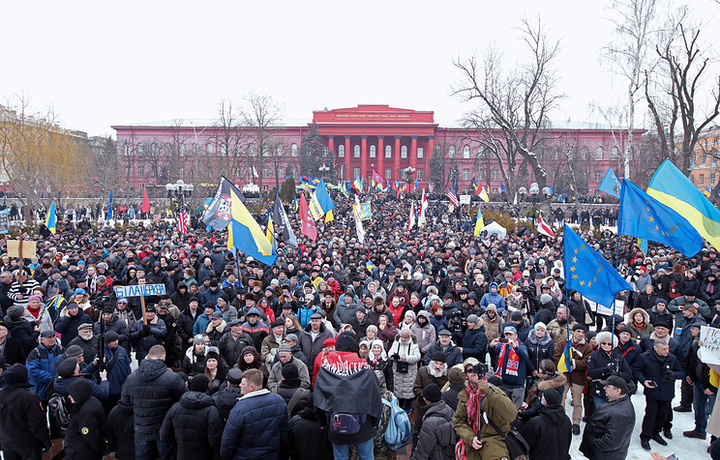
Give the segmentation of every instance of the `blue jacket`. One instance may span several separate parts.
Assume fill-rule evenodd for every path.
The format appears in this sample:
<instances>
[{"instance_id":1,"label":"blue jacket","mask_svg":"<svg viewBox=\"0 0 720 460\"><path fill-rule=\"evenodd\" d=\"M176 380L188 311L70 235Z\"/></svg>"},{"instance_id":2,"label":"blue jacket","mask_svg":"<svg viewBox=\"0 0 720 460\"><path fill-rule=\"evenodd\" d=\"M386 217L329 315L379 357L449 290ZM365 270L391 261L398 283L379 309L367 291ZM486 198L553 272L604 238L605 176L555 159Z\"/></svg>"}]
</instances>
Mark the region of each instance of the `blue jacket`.
<instances>
[{"instance_id":1,"label":"blue jacket","mask_svg":"<svg viewBox=\"0 0 720 460\"><path fill-rule=\"evenodd\" d=\"M309 324L311 315L319 311L321 309L317 306L313 305L309 309L305 304L301 304L298 309L297 314L297 318L301 325L303 329Z\"/></svg>"},{"instance_id":2,"label":"blue jacket","mask_svg":"<svg viewBox=\"0 0 720 460\"><path fill-rule=\"evenodd\" d=\"M457 347L451 342L449 346L445 349L443 349L439 341L439 340L429 348L427 353L425 354L425 358L424 362L426 366L429 365L431 359L434 353L438 351L442 352L445 356L448 369L453 366L457 364L461 364L463 361L463 355Z\"/></svg>"},{"instance_id":3,"label":"blue jacket","mask_svg":"<svg viewBox=\"0 0 720 460\"><path fill-rule=\"evenodd\" d=\"M675 380L685 378L685 374L679 361L672 353L669 353L664 363L659 362L654 353L654 349L651 349L638 356L635 362L634 369L634 374L638 381L643 384L647 380L655 381L656 387L652 388L645 387L644 392L646 397L662 401L669 401L674 398L675 390ZM675 373L674 379L665 382L664 375L668 370Z\"/></svg>"},{"instance_id":4,"label":"blue jacket","mask_svg":"<svg viewBox=\"0 0 720 460\"><path fill-rule=\"evenodd\" d=\"M224 294L224 291L218 287L214 292L210 288L201 294L200 299L200 306L203 308L206 302L212 302L217 307L217 300L220 296L220 295Z\"/></svg>"},{"instance_id":5,"label":"blue jacket","mask_svg":"<svg viewBox=\"0 0 720 460\"><path fill-rule=\"evenodd\" d=\"M498 292L498 285L495 283L490 283L489 288L492 290L488 293L483 295L480 301L480 305L485 309L487 309L487 306L492 303L492 304L496 305L498 316L506 309L504 299ZM495 288L495 292L492 291L493 286Z\"/></svg>"},{"instance_id":6,"label":"blue jacket","mask_svg":"<svg viewBox=\"0 0 720 460\"><path fill-rule=\"evenodd\" d=\"M204 311L202 314L198 315L193 327L193 336L204 333L206 331L207 327L211 320Z\"/></svg>"},{"instance_id":7,"label":"blue jacket","mask_svg":"<svg viewBox=\"0 0 720 460\"><path fill-rule=\"evenodd\" d=\"M517 388L521 387L525 384L526 370L526 363L529 359L527 348L524 344L520 343L514 349L518 357L519 365L516 376L508 372L507 366L510 354L509 350L506 352L502 362L497 364L501 371L501 377L504 383L507 388ZM491 348L494 354L499 357L503 346L508 345L508 349L510 344L501 343Z\"/></svg>"},{"instance_id":8,"label":"blue jacket","mask_svg":"<svg viewBox=\"0 0 720 460\"><path fill-rule=\"evenodd\" d=\"M282 433L290 431L286 402L281 396L264 389L254 394L246 395L239 400L231 411L225 428L223 432L220 452L222 459L245 460L272 460L278 458L281 437Z\"/></svg>"},{"instance_id":9,"label":"blue jacket","mask_svg":"<svg viewBox=\"0 0 720 460\"><path fill-rule=\"evenodd\" d=\"M55 377L53 385L55 393L65 396L68 395L68 386L79 379L85 379L86 377L82 375L77 375L69 378ZM93 379L87 379L91 384L92 391L91 395L100 400L103 401L109 396L109 382L106 380L102 381L99 386ZM81 374L93 375L96 371L94 364L90 364L80 371Z\"/></svg>"},{"instance_id":10,"label":"blue jacket","mask_svg":"<svg viewBox=\"0 0 720 460\"><path fill-rule=\"evenodd\" d=\"M48 386L52 381L56 371L55 359L64 352L63 347L57 344L50 351L41 344L31 351L27 359L26 366L28 369L29 381L32 386L30 391L34 391L44 402L48 399L44 394Z\"/></svg>"},{"instance_id":11,"label":"blue jacket","mask_svg":"<svg viewBox=\"0 0 720 460\"><path fill-rule=\"evenodd\" d=\"M120 395L122 390L122 386L131 372L131 360L127 352L124 347L120 346L112 350L105 344L105 355L107 374L107 379L109 383L109 393L112 395Z\"/></svg>"}]
</instances>

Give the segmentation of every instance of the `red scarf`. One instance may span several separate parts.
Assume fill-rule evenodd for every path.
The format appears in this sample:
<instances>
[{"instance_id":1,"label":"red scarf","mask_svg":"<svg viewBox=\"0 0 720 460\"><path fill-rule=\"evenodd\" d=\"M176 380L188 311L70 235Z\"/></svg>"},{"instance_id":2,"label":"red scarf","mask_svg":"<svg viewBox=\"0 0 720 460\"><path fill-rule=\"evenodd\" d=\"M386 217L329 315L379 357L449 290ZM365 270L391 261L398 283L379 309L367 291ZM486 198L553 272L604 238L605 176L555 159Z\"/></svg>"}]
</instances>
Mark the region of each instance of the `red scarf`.
<instances>
[{"instance_id":1,"label":"red scarf","mask_svg":"<svg viewBox=\"0 0 720 460\"><path fill-rule=\"evenodd\" d=\"M519 366L519 358L517 354L512 347L508 343L504 343L501 350L498 360L498 368L495 373L496 376L501 377L503 372L502 365L505 356L506 350L509 350L508 355L507 363L505 367L505 372L510 375L518 376Z\"/></svg>"},{"instance_id":2,"label":"red scarf","mask_svg":"<svg viewBox=\"0 0 720 460\"><path fill-rule=\"evenodd\" d=\"M467 417L468 423L470 427L473 431L477 433L479 429L478 422L478 418L480 402L480 398L481 396L478 387L473 387L469 382L465 389L468 396L467 403Z\"/></svg>"}]
</instances>

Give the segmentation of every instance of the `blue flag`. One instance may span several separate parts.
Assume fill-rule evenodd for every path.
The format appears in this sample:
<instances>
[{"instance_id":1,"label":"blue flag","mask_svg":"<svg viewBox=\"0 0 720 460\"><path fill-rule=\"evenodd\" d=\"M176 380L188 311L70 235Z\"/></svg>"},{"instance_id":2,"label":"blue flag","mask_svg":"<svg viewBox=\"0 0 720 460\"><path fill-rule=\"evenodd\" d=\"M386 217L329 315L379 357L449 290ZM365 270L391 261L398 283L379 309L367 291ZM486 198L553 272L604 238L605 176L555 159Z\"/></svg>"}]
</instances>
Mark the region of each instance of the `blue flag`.
<instances>
[{"instance_id":1,"label":"blue flag","mask_svg":"<svg viewBox=\"0 0 720 460\"><path fill-rule=\"evenodd\" d=\"M615 174L611 168L609 168L600 185L598 189L599 190L619 198L621 186Z\"/></svg>"},{"instance_id":2,"label":"blue flag","mask_svg":"<svg viewBox=\"0 0 720 460\"><path fill-rule=\"evenodd\" d=\"M653 198L626 179L621 190L619 210L618 229L619 234L639 237L661 243L677 250L686 256L691 257L702 250L703 240L701 236L688 220L672 209Z\"/></svg>"},{"instance_id":3,"label":"blue flag","mask_svg":"<svg viewBox=\"0 0 720 460\"><path fill-rule=\"evenodd\" d=\"M583 240L566 224L564 228L564 264L567 289L576 290L589 299L609 308L613 307L616 293L632 288L610 263Z\"/></svg>"},{"instance_id":4,"label":"blue flag","mask_svg":"<svg viewBox=\"0 0 720 460\"><path fill-rule=\"evenodd\" d=\"M113 218L113 209L112 205L113 197L113 192L111 189L110 193L108 205L108 209L107 213L106 220L109 220Z\"/></svg>"},{"instance_id":5,"label":"blue flag","mask_svg":"<svg viewBox=\"0 0 720 460\"><path fill-rule=\"evenodd\" d=\"M48 210L45 224L47 228L53 235L56 234L56 227L57 219L55 206L54 199L53 199L50 206L49 210Z\"/></svg>"},{"instance_id":6,"label":"blue flag","mask_svg":"<svg viewBox=\"0 0 720 460\"><path fill-rule=\"evenodd\" d=\"M505 186L503 182L500 183L501 191L503 192L507 191L506 190Z\"/></svg>"}]
</instances>

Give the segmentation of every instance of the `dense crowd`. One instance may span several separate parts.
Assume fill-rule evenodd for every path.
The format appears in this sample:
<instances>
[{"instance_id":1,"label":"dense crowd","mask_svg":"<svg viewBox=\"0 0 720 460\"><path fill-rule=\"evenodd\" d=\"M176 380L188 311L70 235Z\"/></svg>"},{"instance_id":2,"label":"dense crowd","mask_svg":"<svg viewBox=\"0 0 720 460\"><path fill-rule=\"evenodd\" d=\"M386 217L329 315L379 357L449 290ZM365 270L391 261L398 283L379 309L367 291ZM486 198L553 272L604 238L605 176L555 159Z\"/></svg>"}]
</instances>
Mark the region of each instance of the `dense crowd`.
<instances>
[{"instance_id":1,"label":"dense crowd","mask_svg":"<svg viewBox=\"0 0 720 460\"><path fill-rule=\"evenodd\" d=\"M492 235L473 238L474 217L433 202L425 228L408 229L407 203L375 198L372 219L365 222L365 242L358 241L349 207L339 203L332 223L318 222L318 242L307 239L296 227L299 248L279 242L277 262L270 267L226 248L226 232L205 232L199 223L185 235L164 224L152 229L140 226L121 232L63 225L59 234L27 237L37 241L37 258L21 260L2 254L0 263L0 401L0 442L5 459L36 459L52 439L63 437L66 458L97 459L111 451L117 459L188 458L254 459L393 458L407 443L413 459L451 459L459 451L469 459L509 459L507 434L526 440L531 459L568 459L572 436L582 436L580 450L589 458L625 459L636 417L630 397L646 399L639 445L650 451L652 442L664 447L675 435L710 440L713 458L720 458L720 414L709 418L717 392L710 368L698 358L700 327L720 327L720 263L714 248L690 258L651 244L647 255L630 239L619 239L609 231L586 231L580 235L619 270L634 289L617 295L623 306L612 315L596 309L578 293L565 289L562 241L535 234L523 224L503 238ZM114 286L164 284L165 296L117 297ZM695 428L673 434L673 412L695 411ZM612 212L590 214L587 218L612 224ZM671 407L679 379L682 398L679 406ZM412 422L411 434L402 437L405 420ZM572 406L570 418L564 410L566 399ZM256 216L259 222L267 222L265 211Z\"/></svg>"}]
</instances>

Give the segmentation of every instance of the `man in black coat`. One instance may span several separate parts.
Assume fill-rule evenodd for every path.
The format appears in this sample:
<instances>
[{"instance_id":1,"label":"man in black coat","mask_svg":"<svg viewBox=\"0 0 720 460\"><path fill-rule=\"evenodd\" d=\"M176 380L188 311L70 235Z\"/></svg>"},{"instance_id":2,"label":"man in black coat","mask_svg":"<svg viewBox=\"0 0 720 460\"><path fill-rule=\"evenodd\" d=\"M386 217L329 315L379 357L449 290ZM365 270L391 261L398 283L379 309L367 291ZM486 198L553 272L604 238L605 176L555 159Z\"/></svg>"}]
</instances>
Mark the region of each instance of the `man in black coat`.
<instances>
[{"instance_id":1,"label":"man in black coat","mask_svg":"<svg viewBox=\"0 0 720 460\"><path fill-rule=\"evenodd\" d=\"M108 448L117 460L135 460L133 417L132 407L126 406L120 401L110 412L106 421L106 432L108 443Z\"/></svg>"},{"instance_id":2,"label":"man in black coat","mask_svg":"<svg viewBox=\"0 0 720 460\"><path fill-rule=\"evenodd\" d=\"M25 360L25 356L22 344L15 338L8 336L8 328L2 323L0 323L0 348L2 351L0 352L5 358L7 365L20 364L24 364Z\"/></svg>"},{"instance_id":3,"label":"man in black coat","mask_svg":"<svg viewBox=\"0 0 720 460\"><path fill-rule=\"evenodd\" d=\"M643 353L636 359L634 367L634 374L638 381L645 387L644 392L646 403L645 415L640 436L643 449L650 450L649 440L651 439L664 447L668 443L660 436L660 432L666 422L675 392L675 380L685 378L684 372L677 358L670 352L667 341L655 340L653 348Z\"/></svg>"},{"instance_id":4,"label":"man in black coat","mask_svg":"<svg viewBox=\"0 0 720 460\"><path fill-rule=\"evenodd\" d=\"M101 460L105 447L105 413L101 403L91 395L92 391L91 383L86 379L78 379L68 386L69 398L72 404L70 423L67 427L64 442L65 458L69 460Z\"/></svg>"},{"instance_id":5,"label":"man in black coat","mask_svg":"<svg viewBox=\"0 0 720 460\"><path fill-rule=\"evenodd\" d=\"M530 458L535 458L547 460L570 460L569 450L572 439L572 423L566 414L561 403L561 393L554 389L546 389L541 395L543 407L536 416L531 418L521 426L520 431L530 446Z\"/></svg>"},{"instance_id":6,"label":"man in black coat","mask_svg":"<svg viewBox=\"0 0 720 460\"><path fill-rule=\"evenodd\" d=\"M312 396L308 401L306 407L290 420L290 424L294 441L294 457L298 460L330 460L334 459L332 444L328 441L327 430L322 428L316 416L315 410Z\"/></svg>"},{"instance_id":7,"label":"man in black coat","mask_svg":"<svg viewBox=\"0 0 720 460\"><path fill-rule=\"evenodd\" d=\"M635 422L635 413L633 405L627 394L627 383L620 376L612 376L602 382L604 386L607 399L593 414L587 422L583 435L580 451L591 460L614 460L626 458Z\"/></svg>"},{"instance_id":8,"label":"man in black coat","mask_svg":"<svg viewBox=\"0 0 720 460\"><path fill-rule=\"evenodd\" d=\"M218 410L221 421L224 427L230 412L239 398L243 396L240 386L243 374L241 370L236 368L233 368L228 371L226 376L227 386L213 395L214 402Z\"/></svg>"},{"instance_id":9,"label":"man in black coat","mask_svg":"<svg viewBox=\"0 0 720 460\"><path fill-rule=\"evenodd\" d=\"M211 397L207 395L209 380L205 374L198 374L192 378L189 384L189 390L170 409L165 417L160 430L160 440L164 443L177 443L178 449L177 460L213 460L219 452L220 443L222 432L222 424L216 408Z\"/></svg>"},{"instance_id":10,"label":"man in black coat","mask_svg":"<svg viewBox=\"0 0 720 460\"><path fill-rule=\"evenodd\" d=\"M134 420L136 459L141 460L148 460L156 458L154 452L156 448L162 458L167 458L173 447L159 440L159 431L165 415L172 405L179 400L186 390L185 384L180 376L167 369L164 362L166 356L165 349L160 345L155 345L149 351L148 355L140 364L137 370L130 375L123 386L121 400L124 405L133 407L133 416Z\"/></svg>"},{"instance_id":11,"label":"man in black coat","mask_svg":"<svg viewBox=\"0 0 720 460\"><path fill-rule=\"evenodd\" d=\"M3 373L5 388L0 391L0 440L4 460L40 460L43 451L50 450L50 437L46 421L46 416L42 408L39 397L33 392L29 391L28 370L23 364L16 364Z\"/></svg>"}]
</instances>

